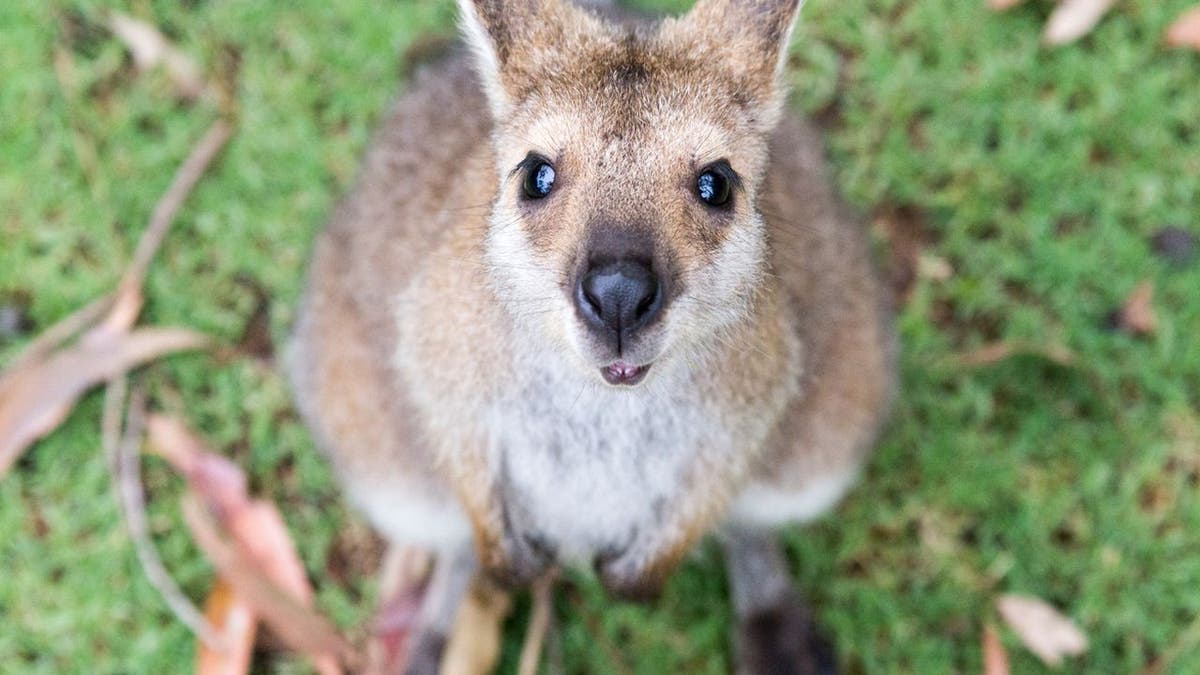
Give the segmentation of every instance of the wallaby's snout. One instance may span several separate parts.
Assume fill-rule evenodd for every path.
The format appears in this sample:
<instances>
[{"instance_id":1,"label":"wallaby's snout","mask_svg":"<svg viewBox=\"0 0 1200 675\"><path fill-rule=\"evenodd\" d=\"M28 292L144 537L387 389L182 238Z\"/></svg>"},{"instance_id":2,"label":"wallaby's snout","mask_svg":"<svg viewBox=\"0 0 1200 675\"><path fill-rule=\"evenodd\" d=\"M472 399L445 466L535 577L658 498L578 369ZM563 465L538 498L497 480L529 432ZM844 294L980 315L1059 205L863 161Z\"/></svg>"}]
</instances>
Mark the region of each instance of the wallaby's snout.
<instances>
[{"instance_id":1,"label":"wallaby's snout","mask_svg":"<svg viewBox=\"0 0 1200 675\"><path fill-rule=\"evenodd\" d=\"M635 233L601 228L588 244L572 286L572 300L581 323L601 350L610 353L614 360L600 370L610 384L635 384L642 379L650 364L638 364L631 356L643 331L654 324L662 315L669 298L669 275L664 274L665 266L648 238Z\"/></svg>"}]
</instances>

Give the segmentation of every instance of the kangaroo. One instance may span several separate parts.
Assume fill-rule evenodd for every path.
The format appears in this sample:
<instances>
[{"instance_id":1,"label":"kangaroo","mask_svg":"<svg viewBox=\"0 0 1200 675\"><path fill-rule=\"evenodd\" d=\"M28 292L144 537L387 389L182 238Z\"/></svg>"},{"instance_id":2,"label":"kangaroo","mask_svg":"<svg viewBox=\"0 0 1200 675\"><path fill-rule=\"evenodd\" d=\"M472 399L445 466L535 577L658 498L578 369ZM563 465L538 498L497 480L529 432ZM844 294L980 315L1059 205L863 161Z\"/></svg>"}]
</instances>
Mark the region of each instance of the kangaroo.
<instances>
[{"instance_id":1,"label":"kangaroo","mask_svg":"<svg viewBox=\"0 0 1200 675\"><path fill-rule=\"evenodd\" d=\"M356 186L318 238L288 362L299 408L355 506L393 544L425 547L437 554L408 672L434 672L457 606L472 575L481 570L513 584L525 584L555 565L591 565L609 592L623 598L651 597L698 539L713 532L725 549L733 609L735 668L740 673L827 672L835 662L792 582L773 533L784 525L808 521L830 509L854 482L884 419L895 387L891 317L862 231L829 184L820 135L785 109L784 64L800 0L701 0L683 17L643 19L563 0L459 0L467 47L421 70L371 143Z\"/></svg>"}]
</instances>

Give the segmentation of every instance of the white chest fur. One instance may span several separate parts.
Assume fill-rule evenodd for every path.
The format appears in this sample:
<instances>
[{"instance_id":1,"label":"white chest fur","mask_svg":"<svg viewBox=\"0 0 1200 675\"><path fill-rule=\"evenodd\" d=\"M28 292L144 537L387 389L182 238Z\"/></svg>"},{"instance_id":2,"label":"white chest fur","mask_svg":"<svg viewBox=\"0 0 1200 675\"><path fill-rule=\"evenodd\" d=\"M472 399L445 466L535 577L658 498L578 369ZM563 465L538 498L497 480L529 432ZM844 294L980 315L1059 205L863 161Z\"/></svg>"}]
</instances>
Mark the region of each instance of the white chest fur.
<instances>
[{"instance_id":1,"label":"white chest fur","mask_svg":"<svg viewBox=\"0 0 1200 675\"><path fill-rule=\"evenodd\" d=\"M659 387L663 382L652 377L636 388L611 388L599 381L587 381L577 371L546 366L496 401L489 417L493 464L502 481L502 493L509 516L553 545L562 560L585 561L607 548L625 546L639 529L661 527L662 515L680 489L690 466L702 456L703 448L731 447L726 431L701 400L676 388Z\"/></svg>"}]
</instances>

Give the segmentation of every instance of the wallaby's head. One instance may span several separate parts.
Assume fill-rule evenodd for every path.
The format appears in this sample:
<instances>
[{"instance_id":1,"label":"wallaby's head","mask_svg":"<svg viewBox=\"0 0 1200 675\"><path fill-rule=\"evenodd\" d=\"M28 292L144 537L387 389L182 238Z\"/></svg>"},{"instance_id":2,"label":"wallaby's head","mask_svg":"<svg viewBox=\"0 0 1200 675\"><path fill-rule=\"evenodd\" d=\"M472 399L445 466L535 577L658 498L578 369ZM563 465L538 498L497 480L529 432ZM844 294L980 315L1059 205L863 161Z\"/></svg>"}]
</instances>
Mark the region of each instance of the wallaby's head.
<instances>
[{"instance_id":1,"label":"wallaby's head","mask_svg":"<svg viewBox=\"0 0 1200 675\"><path fill-rule=\"evenodd\" d=\"M540 331L580 367L614 385L637 385L653 364L670 359L685 361L749 313L765 272L765 225L756 205L767 164L767 139L777 120L783 96L779 76L799 0L701 0L687 15L640 27L610 23L565 0L460 0L464 25L492 111L498 186L489 222L487 254L496 288L522 330Z\"/></svg>"}]
</instances>

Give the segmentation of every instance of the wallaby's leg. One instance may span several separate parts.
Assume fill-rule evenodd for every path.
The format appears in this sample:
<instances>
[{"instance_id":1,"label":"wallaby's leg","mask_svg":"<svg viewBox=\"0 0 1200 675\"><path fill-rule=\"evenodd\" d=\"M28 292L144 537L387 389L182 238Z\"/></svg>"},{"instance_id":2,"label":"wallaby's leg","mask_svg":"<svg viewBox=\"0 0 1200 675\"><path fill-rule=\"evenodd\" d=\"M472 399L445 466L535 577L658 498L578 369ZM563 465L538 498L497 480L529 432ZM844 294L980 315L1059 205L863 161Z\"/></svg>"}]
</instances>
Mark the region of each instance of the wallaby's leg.
<instances>
[{"instance_id":1,"label":"wallaby's leg","mask_svg":"<svg viewBox=\"0 0 1200 675\"><path fill-rule=\"evenodd\" d=\"M411 643L409 663L405 671L406 675L438 675L444 650L455 622L455 618L477 569L476 555L469 545L438 556L424 594L421 612Z\"/></svg>"},{"instance_id":2,"label":"wallaby's leg","mask_svg":"<svg viewBox=\"0 0 1200 675\"><path fill-rule=\"evenodd\" d=\"M821 675L838 673L836 659L830 643L818 632L810 609L793 586L783 553L771 533L733 526L726 530L722 537L736 622L734 639L736 675Z\"/></svg>"}]
</instances>

